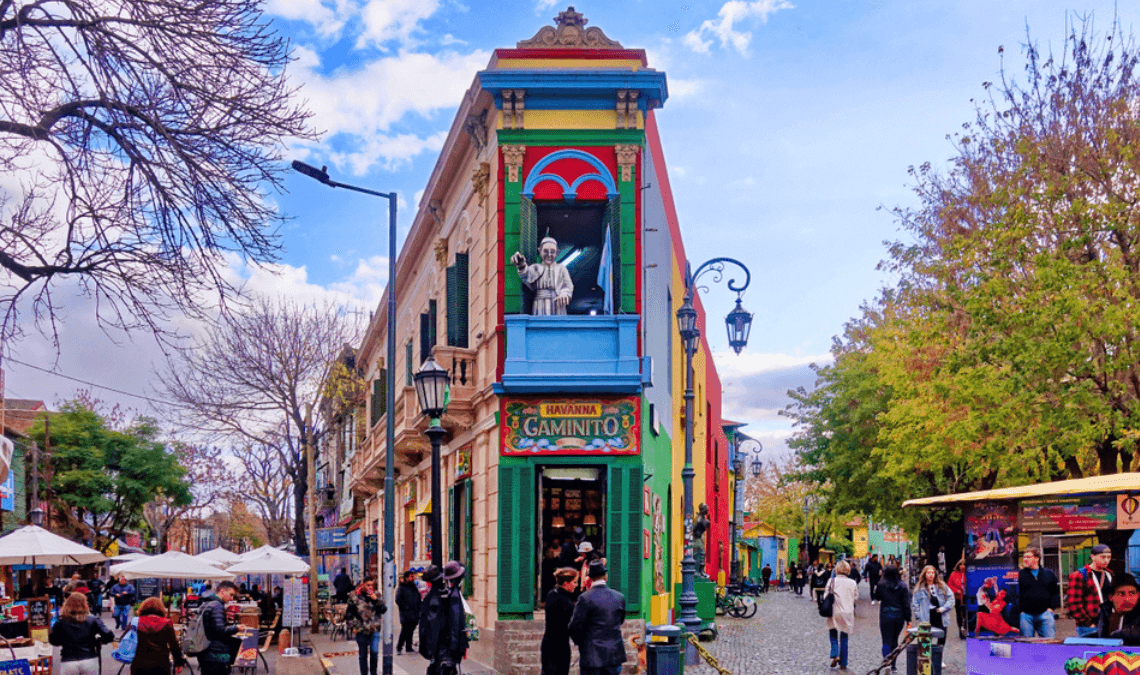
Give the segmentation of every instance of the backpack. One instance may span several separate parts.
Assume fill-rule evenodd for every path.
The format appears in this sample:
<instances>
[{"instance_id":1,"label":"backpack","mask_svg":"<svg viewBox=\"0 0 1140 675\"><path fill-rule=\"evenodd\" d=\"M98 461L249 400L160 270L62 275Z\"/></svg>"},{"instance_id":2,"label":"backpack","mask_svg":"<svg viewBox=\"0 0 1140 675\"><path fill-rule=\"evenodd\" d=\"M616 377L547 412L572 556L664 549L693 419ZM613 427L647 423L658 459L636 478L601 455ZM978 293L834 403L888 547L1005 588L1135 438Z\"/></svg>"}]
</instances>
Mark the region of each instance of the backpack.
<instances>
[{"instance_id":1,"label":"backpack","mask_svg":"<svg viewBox=\"0 0 1140 675\"><path fill-rule=\"evenodd\" d=\"M137 617L131 621L129 629L120 641L119 645L112 655L115 660L125 664L130 664L133 660L136 654L138 641L137 634L137 628L138 620Z\"/></svg>"},{"instance_id":2,"label":"backpack","mask_svg":"<svg viewBox=\"0 0 1140 675\"><path fill-rule=\"evenodd\" d=\"M181 647L183 652L188 656L196 656L205 652L209 648L210 642L206 635L204 623L205 606L201 607L184 632L181 639Z\"/></svg>"}]
</instances>

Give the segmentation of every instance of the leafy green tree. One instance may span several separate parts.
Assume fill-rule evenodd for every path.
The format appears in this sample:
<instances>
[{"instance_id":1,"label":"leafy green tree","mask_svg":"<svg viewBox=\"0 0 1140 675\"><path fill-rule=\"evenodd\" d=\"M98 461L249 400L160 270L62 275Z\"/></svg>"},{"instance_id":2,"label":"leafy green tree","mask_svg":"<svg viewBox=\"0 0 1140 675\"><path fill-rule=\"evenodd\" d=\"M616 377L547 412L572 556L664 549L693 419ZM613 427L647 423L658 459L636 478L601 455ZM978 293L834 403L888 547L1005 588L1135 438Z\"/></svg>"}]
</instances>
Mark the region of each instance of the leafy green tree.
<instances>
[{"instance_id":1,"label":"leafy green tree","mask_svg":"<svg viewBox=\"0 0 1140 675\"><path fill-rule=\"evenodd\" d=\"M1140 79L1137 75L1140 52L1116 27L1098 37L1088 21L1072 30L1059 57L1044 53L1028 40L1023 83L1003 74L997 83L985 83L989 96L978 104L976 119L953 138L957 154L943 173L927 165L912 170L919 206L894 211L910 240L893 244L884 267L899 280L850 324L833 349L835 363L820 370L816 391L797 391L787 412L799 427L793 443L816 480L830 480L836 505L876 515L889 522L907 521L897 507L905 498L1132 470L1140 436L1140 241Z\"/></svg>"},{"instance_id":2,"label":"leafy green tree","mask_svg":"<svg viewBox=\"0 0 1140 675\"><path fill-rule=\"evenodd\" d=\"M144 506L163 497L176 506L186 506L193 500L184 469L158 438L158 430L153 420L143 417L137 418L125 429L115 430L96 412L72 400L50 419L50 488L57 505L73 515L77 520L93 529L97 545L104 547L110 538L142 523ZM30 436L38 443L45 445L45 430L42 420L30 429Z\"/></svg>"}]
</instances>

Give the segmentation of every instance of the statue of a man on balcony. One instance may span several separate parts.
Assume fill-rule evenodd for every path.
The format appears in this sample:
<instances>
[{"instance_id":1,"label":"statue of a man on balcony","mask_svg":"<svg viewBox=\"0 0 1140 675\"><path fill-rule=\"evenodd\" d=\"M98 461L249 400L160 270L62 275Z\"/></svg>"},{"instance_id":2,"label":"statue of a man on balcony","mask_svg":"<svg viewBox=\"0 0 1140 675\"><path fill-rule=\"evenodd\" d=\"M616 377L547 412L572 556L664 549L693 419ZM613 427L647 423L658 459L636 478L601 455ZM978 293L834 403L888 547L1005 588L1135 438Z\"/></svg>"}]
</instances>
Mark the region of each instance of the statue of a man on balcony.
<instances>
[{"instance_id":1,"label":"statue of a man on balcony","mask_svg":"<svg viewBox=\"0 0 1140 675\"><path fill-rule=\"evenodd\" d=\"M521 252L517 252L509 259L517 268L521 281L534 292L531 315L566 315L568 306L573 294L574 286L570 275L565 265L557 262L558 244L553 237L545 237L541 242L539 248L540 263L527 265L526 259Z\"/></svg>"}]
</instances>

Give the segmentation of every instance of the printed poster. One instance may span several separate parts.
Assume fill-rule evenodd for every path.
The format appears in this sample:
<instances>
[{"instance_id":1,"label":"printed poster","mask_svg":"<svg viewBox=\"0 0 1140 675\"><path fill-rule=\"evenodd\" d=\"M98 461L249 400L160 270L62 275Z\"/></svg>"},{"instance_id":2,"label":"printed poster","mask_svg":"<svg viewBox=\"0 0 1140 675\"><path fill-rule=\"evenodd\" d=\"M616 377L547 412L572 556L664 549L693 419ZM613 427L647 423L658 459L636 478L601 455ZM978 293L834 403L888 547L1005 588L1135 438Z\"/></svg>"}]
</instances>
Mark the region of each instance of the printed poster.
<instances>
[{"instance_id":1,"label":"printed poster","mask_svg":"<svg viewBox=\"0 0 1140 675\"><path fill-rule=\"evenodd\" d=\"M1116 501L1110 496L1104 497L1068 497L1026 501L1020 504L1019 525L1020 530L1026 532L1075 532L1108 529L1114 529L1116 521Z\"/></svg>"},{"instance_id":2,"label":"printed poster","mask_svg":"<svg viewBox=\"0 0 1140 675\"><path fill-rule=\"evenodd\" d=\"M504 399L501 432L501 455L639 455L640 401L638 397L597 399L558 398L544 399Z\"/></svg>"},{"instance_id":3,"label":"printed poster","mask_svg":"<svg viewBox=\"0 0 1140 675\"><path fill-rule=\"evenodd\" d=\"M967 565L975 564L988 566L1011 565L1016 564L1017 506L1010 504L975 504L968 508L966 518L966 555Z\"/></svg>"},{"instance_id":4,"label":"printed poster","mask_svg":"<svg viewBox=\"0 0 1140 675\"><path fill-rule=\"evenodd\" d=\"M1117 529L1136 529L1140 528L1140 497L1134 494L1130 493L1126 494L1117 495L1116 500L1116 525Z\"/></svg>"}]
</instances>

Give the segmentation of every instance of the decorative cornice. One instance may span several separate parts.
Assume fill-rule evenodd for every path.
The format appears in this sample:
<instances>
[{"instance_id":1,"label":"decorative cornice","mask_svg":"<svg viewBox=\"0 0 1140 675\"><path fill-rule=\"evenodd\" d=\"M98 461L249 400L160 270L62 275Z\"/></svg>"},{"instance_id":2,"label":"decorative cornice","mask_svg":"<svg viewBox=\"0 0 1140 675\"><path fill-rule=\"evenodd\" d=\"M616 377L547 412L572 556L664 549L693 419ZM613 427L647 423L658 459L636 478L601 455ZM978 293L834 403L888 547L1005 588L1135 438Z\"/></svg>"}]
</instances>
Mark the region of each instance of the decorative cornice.
<instances>
[{"instance_id":1,"label":"decorative cornice","mask_svg":"<svg viewBox=\"0 0 1140 675\"><path fill-rule=\"evenodd\" d=\"M480 162L477 168L473 170L471 179L473 188L479 198L479 206L483 207L488 196L489 183L490 177L490 166L488 162Z\"/></svg>"},{"instance_id":2,"label":"decorative cornice","mask_svg":"<svg viewBox=\"0 0 1140 675\"><path fill-rule=\"evenodd\" d=\"M598 27L584 28L588 21L583 15L575 11L572 5L565 11L560 13L555 19L556 27L543 26L533 38L516 43L519 49L547 48L568 49L624 49L619 43L610 39Z\"/></svg>"},{"instance_id":3,"label":"decorative cornice","mask_svg":"<svg viewBox=\"0 0 1140 675\"><path fill-rule=\"evenodd\" d=\"M617 161L620 171L620 180L623 182L628 182L633 180L633 169L636 164L638 154L641 146L629 144L619 144L615 146Z\"/></svg>"},{"instance_id":4,"label":"decorative cornice","mask_svg":"<svg viewBox=\"0 0 1140 675\"><path fill-rule=\"evenodd\" d=\"M504 164L508 171L508 182L514 183L519 181L526 148L524 145L502 145L502 151Z\"/></svg>"},{"instance_id":5,"label":"decorative cornice","mask_svg":"<svg viewBox=\"0 0 1140 675\"><path fill-rule=\"evenodd\" d=\"M439 265L446 268L448 257L448 240L445 238L438 238L434 246L434 251L436 260Z\"/></svg>"},{"instance_id":6,"label":"decorative cornice","mask_svg":"<svg viewBox=\"0 0 1140 675\"><path fill-rule=\"evenodd\" d=\"M633 129L637 128L637 121L639 90L630 89L628 90L617 90L617 99L616 103L617 119L616 129Z\"/></svg>"},{"instance_id":7,"label":"decorative cornice","mask_svg":"<svg viewBox=\"0 0 1140 675\"><path fill-rule=\"evenodd\" d=\"M486 145L487 135L487 129L486 120L489 109L485 109L478 115L470 114L466 116L463 127L464 131L472 140L476 147L477 154L483 150Z\"/></svg>"},{"instance_id":8,"label":"decorative cornice","mask_svg":"<svg viewBox=\"0 0 1140 675\"><path fill-rule=\"evenodd\" d=\"M509 129L524 129L524 105L525 90L504 90L501 92L502 106L503 127Z\"/></svg>"}]
</instances>

